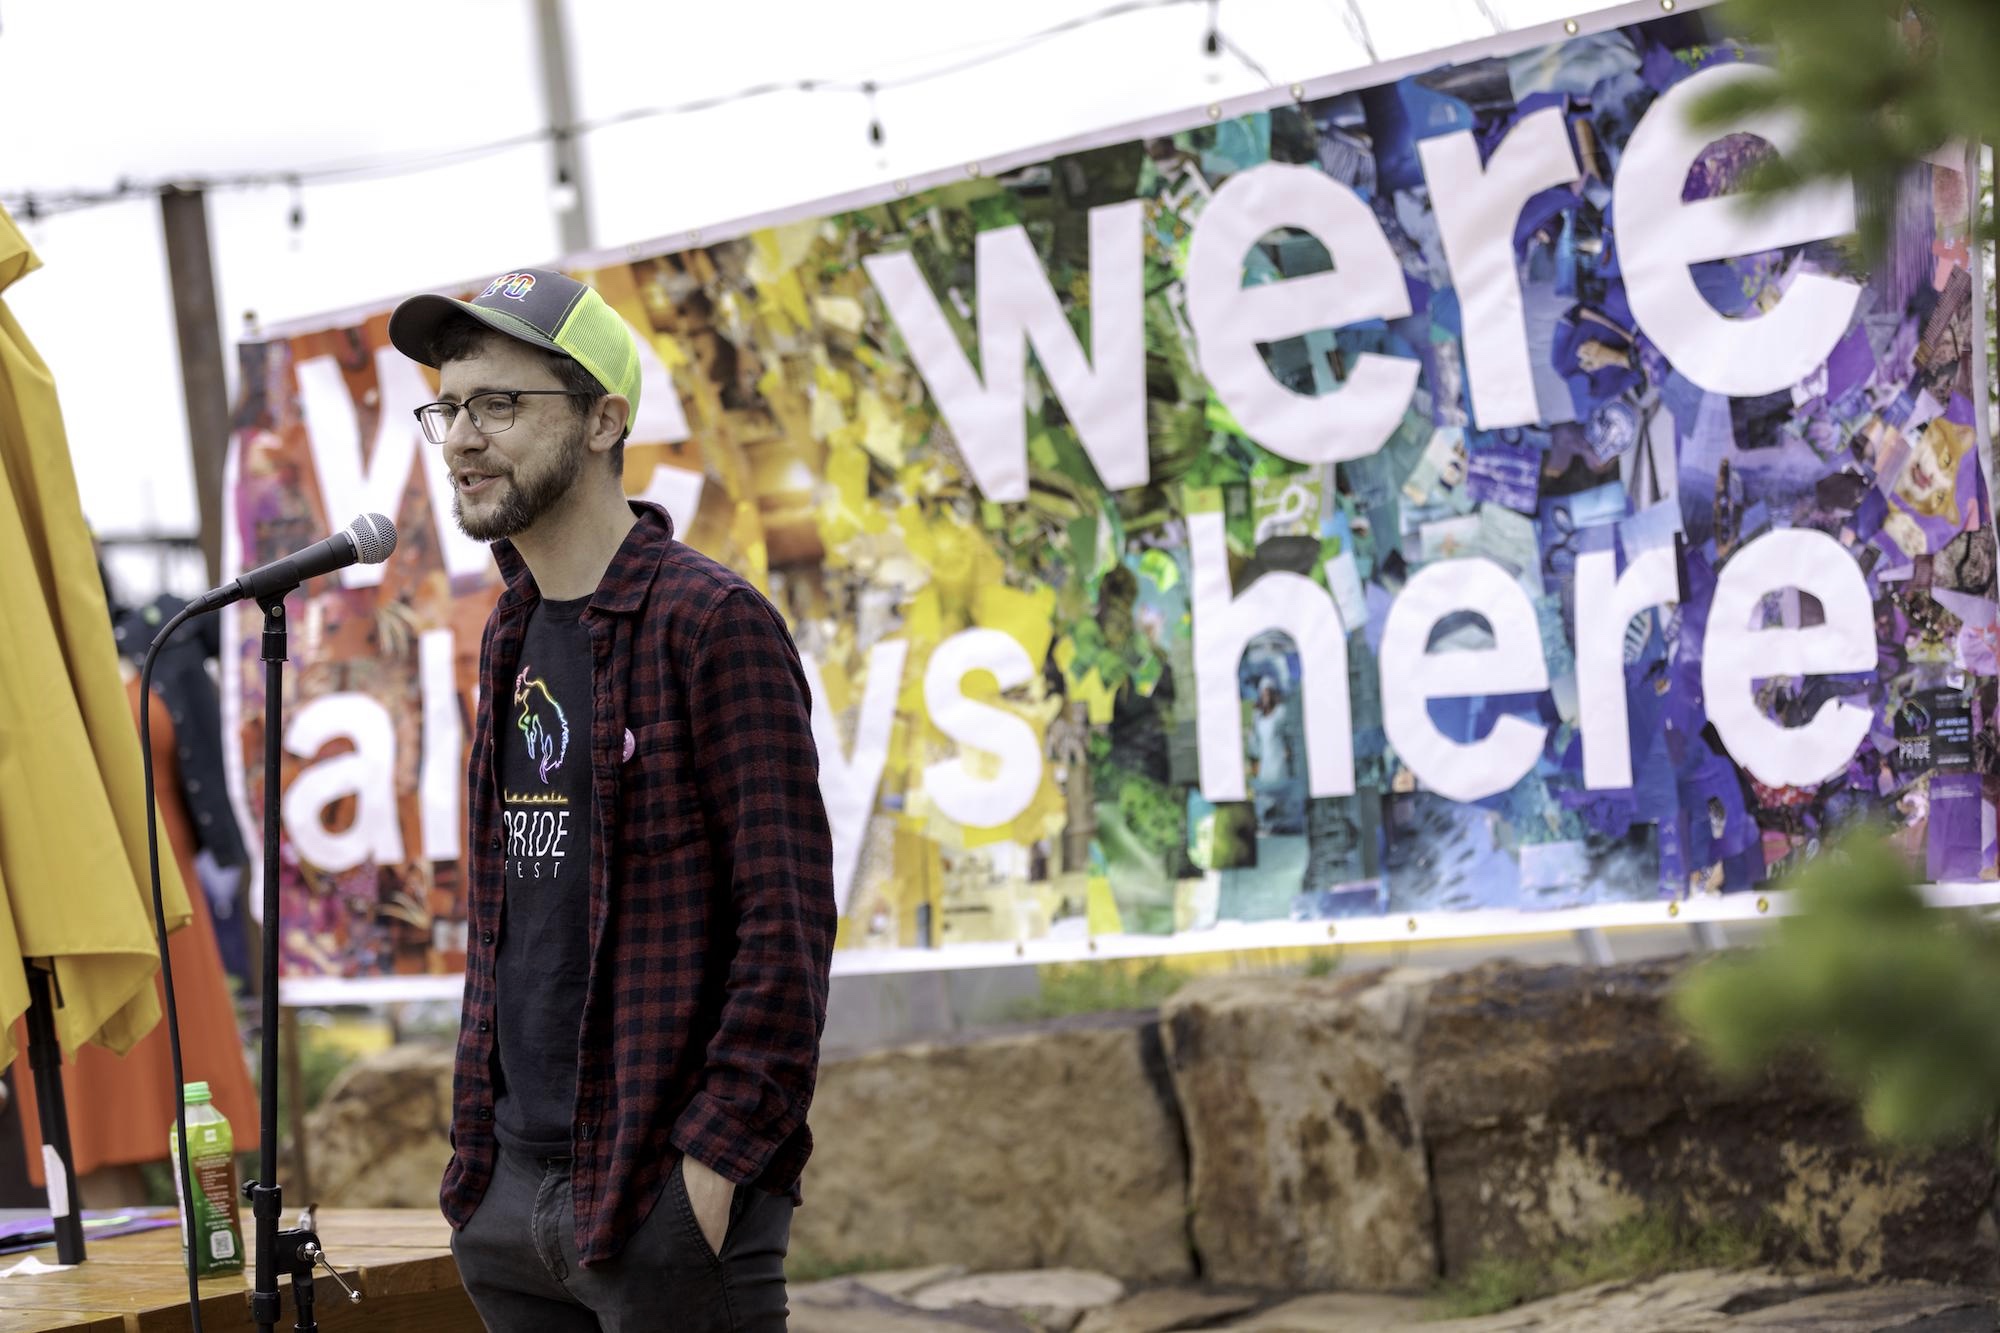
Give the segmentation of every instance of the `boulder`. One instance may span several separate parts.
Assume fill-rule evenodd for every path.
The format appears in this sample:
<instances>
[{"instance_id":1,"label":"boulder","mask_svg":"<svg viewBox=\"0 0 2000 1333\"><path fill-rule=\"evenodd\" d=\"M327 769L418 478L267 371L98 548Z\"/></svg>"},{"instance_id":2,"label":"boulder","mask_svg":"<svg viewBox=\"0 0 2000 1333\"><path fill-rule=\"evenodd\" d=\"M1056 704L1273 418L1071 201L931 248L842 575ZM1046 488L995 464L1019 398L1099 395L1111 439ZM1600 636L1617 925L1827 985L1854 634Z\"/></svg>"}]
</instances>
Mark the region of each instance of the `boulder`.
<instances>
[{"instance_id":1,"label":"boulder","mask_svg":"<svg viewBox=\"0 0 2000 1333\"><path fill-rule=\"evenodd\" d=\"M1075 1333L1172 1333L1176 1331L1217 1327L1224 1318L1251 1310L1260 1303L1256 1296L1178 1287L1163 1287L1141 1292L1112 1305L1089 1312L1076 1327Z\"/></svg>"},{"instance_id":2,"label":"boulder","mask_svg":"<svg viewBox=\"0 0 2000 1333\"><path fill-rule=\"evenodd\" d=\"M862 1271L851 1275L851 1281L871 1291L898 1300L906 1300L922 1289L964 1275L967 1271L962 1264L938 1264L912 1269Z\"/></svg>"},{"instance_id":3,"label":"boulder","mask_svg":"<svg viewBox=\"0 0 2000 1333\"><path fill-rule=\"evenodd\" d=\"M1980 1145L1901 1157L1872 1146L1854 1106L1803 1060L1783 1063L1747 1085L1726 1084L1713 1076L1664 1003L1684 959L1594 968L1490 964L1444 977L1432 989L1417 1043L1417 1098L1429 1154L1442 1270L1455 1277L1485 1254L1521 1258L1581 1239L1643 1209L1696 1221L1733 1223L1749 1233L1775 1222L1773 1248L1808 1263L1863 1275L1977 1282L2000 1278L2000 1246L1988 1211L1996 1186L1995 1163Z\"/></svg>"},{"instance_id":4,"label":"boulder","mask_svg":"<svg viewBox=\"0 0 2000 1333\"><path fill-rule=\"evenodd\" d=\"M792 1288L790 1327L800 1333L1163 1333L1192 1329L1228 1329L1243 1333L1704 1333L1884 1333L1891 1329L1943 1333L1988 1333L2000 1324L2000 1301L1992 1291L1897 1281L1865 1285L1843 1275L1756 1268L1695 1270L1646 1279L1605 1282L1480 1317L1441 1320L1434 1301L1407 1296L1327 1291L1260 1302L1255 1297L1190 1287L1156 1288L1096 1309L1074 1324L1074 1296L1092 1297L1112 1287L1085 1274L988 1274L954 1280L961 1293L993 1297L946 1305L938 1295L923 1309L921 1292L898 1301L851 1278ZM1038 1302L1038 1298L1073 1288L1071 1301Z\"/></svg>"},{"instance_id":5,"label":"boulder","mask_svg":"<svg viewBox=\"0 0 2000 1333\"><path fill-rule=\"evenodd\" d=\"M1823 1275L1784 1274L1764 1269L1698 1270L1637 1282L1611 1282L1533 1302L1487 1317L1437 1321L1434 1309L1421 1300L1329 1293L1301 1297L1225 1327L1243 1333L1696 1333L1700 1331L1755 1333L1879 1333L1890 1329L1925 1330L1929 1333L1988 1333L2000 1308L1990 1293L1924 1284L1862 1286Z\"/></svg>"},{"instance_id":6,"label":"boulder","mask_svg":"<svg viewBox=\"0 0 2000 1333\"><path fill-rule=\"evenodd\" d=\"M309 1157L315 1201L327 1207L436 1209L441 1178L451 1155L449 1139L454 1052L449 1045L409 1042L362 1058L340 1073L320 1106L308 1115Z\"/></svg>"},{"instance_id":7,"label":"boulder","mask_svg":"<svg viewBox=\"0 0 2000 1333\"><path fill-rule=\"evenodd\" d=\"M968 1307L1014 1312L1034 1327L1053 1333L1069 1333L1085 1314L1112 1305L1125 1295L1123 1284L1105 1274L1070 1268L1048 1268L1033 1270L969 1275L926 1286L906 1299L921 1310L945 1310Z\"/></svg>"},{"instance_id":8,"label":"boulder","mask_svg":"<svg viewBox=\"0 0 2000 1333\"><path fill-rule=\"evenodd\" d=\"M1075 1265L1142 1282L1192 1277L1185 1211L1185 1153L1160 1046L1156 1016L1142 1013L1086 1016L1019 1032L892 1049L824 1063L810 1114L815 1143L793 1229L793 1250L823 1261L843 1263L963 1263L982 1270Z\"/></svg>"},{"instance_id":9,"label":"boulder","mask_svg":"<svg viewBox=\"0 0 2000 1333\"><path fill-rule=\"evenodd\" d=\"M1162 1011L1174 1080L1186 1125L1193 1238L1205 1278L1220 1284L1268 1288L1393 1291L1425 1289L1437 1275L1434 1224L1420 1117L1414 1100L1416 1036L1432 974L1397 970L1307 979L1230 976L1203 978L1182 989Z\"/></svg>"},{"instance_id":10,"label":"boulder","mask_svg":"<svg viewBox=\"0 0 2000 1333\"><path fill-rule=\"evenodd\" d=\"M790 1311L787 1326L791 1333L1032 1333L1029 1324L1015 1313L974 1306L940 1311L922 1310L864 1285L850 1277L790 1287L787 1294Z\"/></svg>"}]
</instances>

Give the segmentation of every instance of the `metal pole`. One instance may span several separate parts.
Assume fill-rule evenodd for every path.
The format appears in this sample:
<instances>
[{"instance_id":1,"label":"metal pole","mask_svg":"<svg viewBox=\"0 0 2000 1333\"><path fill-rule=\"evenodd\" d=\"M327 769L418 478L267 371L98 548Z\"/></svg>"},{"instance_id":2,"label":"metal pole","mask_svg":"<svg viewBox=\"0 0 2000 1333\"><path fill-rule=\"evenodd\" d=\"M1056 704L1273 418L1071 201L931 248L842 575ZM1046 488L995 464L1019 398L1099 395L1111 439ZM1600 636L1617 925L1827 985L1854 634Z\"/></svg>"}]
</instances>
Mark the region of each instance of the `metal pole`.
<instances>
[{"instance_id":1,"label":"metal pole","mask_svg":"<svg viewBox=\"0 0 2000 1333\"><path fill-rule=\"evenodd\" d=\"M210 584L220 583L224 459L230 432L230 414L203 190L168 187L161 193L161 213L173 303L200 526L198 538Z\"/></svg>"},{"instance_id":2,"label":"metal pole","mask_svg":"<svg viewBox=\"0 0 2000 1333\"><path fill-rule=\"evenodd\" d=\"M51 979L53 959L46 970L38 961L29 960L26 965L31 1001L26 1015L28 1049L43 1143L43 1161L59 1264L72 1265L83 1263L85 1253L64 1086L61 1071L62 1059L54 1021Z\"/></svg>"},{"instance_id":3,"label":"metal pole","mask_svg":"<svg viewBox=\"0 0 2000 1333\"><path fill-rule=\"evenodd\" d=\"M1689 929L1694 941L1696 951L1702 953L1713 953L1726 950L1730 945L1722 922L1712 921L1698 921L1690 924Z\"/></svg>"},{"instance_id":4,"label":"metal pole","mask_svg":"<svg viewBox=\"0 0 2000 1333\"><path fill-rule=\"evenodd\" d=\"M1613 966L1616 960L1609 940L1602 928L1589 927L1573 931L1573 937L1587 965L1602 967Z\"/></svg>"},{"instance_id":5,"label":"metal pole","mask_svg":"<svg viewBox=\"0 0 2000 1333\"><path fill-rule=\"evenodd\" d=\"M261 1013L261 1055L259 1179L249 1189L256 1229L255 1267L252 1309L254 1322L267 1333L275 1329L279 1314L278 1220L282 1209L282 1193L277 1181L279 1045L280 823L280 784L282 769L283 668L289 651L283 593L260 603L265 612L261 654L265 667L265 753L263 803L263 939Z\"/></svg>"},{"instance_id":6,"label":"metal pole","mask_svg":"<svg viewBox=\"0 0 2000 1333\"><path fill-rule=\"evenodd\" d=\"M295 1007L281 1007L280 1038L281 1059L284 1073L284 1086L289 1104L288 1127L293 1147L293 1183L299 1195L310 1203L316 1197L312 1183L301 1060L301 1031Z\"/></svg>"},{"instance_id":7,"label":"metal pole","mask_svg":"<svg viewBox=\"0 0 2000 1333\"><path fill-rule=\"evenodd\" d=\"M572 129L576 119L571 91L571 68L561 0L535 0L539 61L552 146L554 177L551 182L551 198L563 254L578 254L593 248L588 194L581 160Z\"/></svg>"}]
</instances>

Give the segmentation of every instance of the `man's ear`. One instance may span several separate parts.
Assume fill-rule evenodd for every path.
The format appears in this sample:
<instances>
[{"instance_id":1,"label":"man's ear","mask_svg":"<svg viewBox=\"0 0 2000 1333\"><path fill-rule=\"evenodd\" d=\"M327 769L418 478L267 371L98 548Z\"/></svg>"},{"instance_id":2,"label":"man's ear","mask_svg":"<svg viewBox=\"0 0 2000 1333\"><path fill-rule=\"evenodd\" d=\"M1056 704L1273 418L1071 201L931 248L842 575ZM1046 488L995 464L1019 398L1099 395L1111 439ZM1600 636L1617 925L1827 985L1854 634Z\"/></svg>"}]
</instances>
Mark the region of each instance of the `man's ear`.
<instances>
[{"instance_id":1,"label":"man's ear","mask_svg":"<svg viewBox=\"0 0 2000 1333\"><path fill-rule=\"evenodd\" d=\"M591 411L588 447L593 452L605 453L620 443L625 434L631 414L630 402L625 396L612 394L597 400Z\"/></svg>"}]
</instances>

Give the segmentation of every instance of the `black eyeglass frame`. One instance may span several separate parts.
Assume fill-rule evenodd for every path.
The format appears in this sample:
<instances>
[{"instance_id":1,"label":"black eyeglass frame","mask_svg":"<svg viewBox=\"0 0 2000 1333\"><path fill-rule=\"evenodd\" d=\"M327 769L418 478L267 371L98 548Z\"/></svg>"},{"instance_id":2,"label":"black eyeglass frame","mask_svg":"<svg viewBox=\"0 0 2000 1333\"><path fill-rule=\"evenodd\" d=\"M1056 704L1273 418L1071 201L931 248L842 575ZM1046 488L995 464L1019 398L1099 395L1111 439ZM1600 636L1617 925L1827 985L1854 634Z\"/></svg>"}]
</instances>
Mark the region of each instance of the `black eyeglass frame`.
<instances>
[{"instance_id":1,"label":"black eyeglass frame","mask_svg":"<svg viewBox=\"0 0 2000 1333\"><path fill-rule=\"evenodd\" d=\"M506 390L483 390L472 395L462 403L454 403L447 400L435 400L412 410L426 439L433 445L443 445L460 410L470 415L475 430L485 437L502 433L515 424L512 416L492 430L483 425L477 411L471 407L472 400L502 396L509 400L509 414L517 411L519 398L523 396L558 396L595 398L603 395L595 391L510 389ZM440 408L451 408L451 417L436 434L426 414Z\"/></svg>"}]
</instances>

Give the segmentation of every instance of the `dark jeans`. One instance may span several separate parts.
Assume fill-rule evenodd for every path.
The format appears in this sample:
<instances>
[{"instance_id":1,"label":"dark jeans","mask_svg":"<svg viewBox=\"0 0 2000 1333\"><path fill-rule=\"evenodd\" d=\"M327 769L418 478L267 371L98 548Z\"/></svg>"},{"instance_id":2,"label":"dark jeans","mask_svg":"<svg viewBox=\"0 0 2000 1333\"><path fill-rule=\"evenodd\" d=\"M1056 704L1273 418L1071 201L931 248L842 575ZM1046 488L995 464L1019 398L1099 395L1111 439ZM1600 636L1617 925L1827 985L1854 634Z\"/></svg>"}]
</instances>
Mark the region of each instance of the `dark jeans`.
<instances>
[{"instance_id":1,"label":"dark jeans","mask_svg":"<svg viewBox=\"0 0 2000 1333\"><path fill-rule=\"evenodd\" d=\"M790 1199L745 1186L736 1189L721 1254L714 1254L701 1233L687 1195L680 1165L675 1165L653 1211L612 1260L585 1268L577 1259L569 1161L524 1157L502 1148L493 1179L469 1223L452 1237L452 1249L465 1287L486 1326L497 1333L629 1333L672 1328L679 1333L782 1333L788 1317L783 1267L793 1210Z\"/></svg>"}]
</instances>

